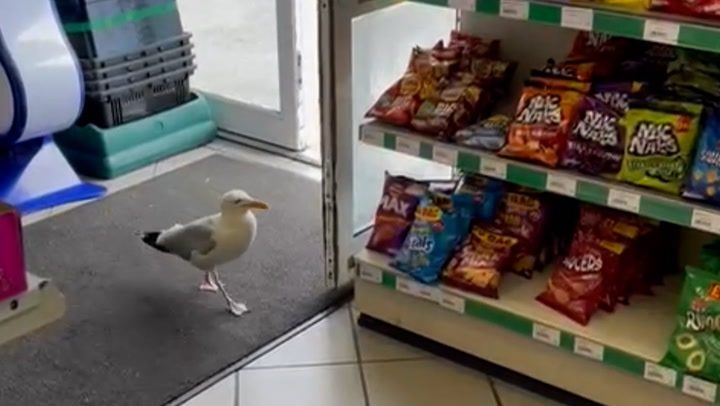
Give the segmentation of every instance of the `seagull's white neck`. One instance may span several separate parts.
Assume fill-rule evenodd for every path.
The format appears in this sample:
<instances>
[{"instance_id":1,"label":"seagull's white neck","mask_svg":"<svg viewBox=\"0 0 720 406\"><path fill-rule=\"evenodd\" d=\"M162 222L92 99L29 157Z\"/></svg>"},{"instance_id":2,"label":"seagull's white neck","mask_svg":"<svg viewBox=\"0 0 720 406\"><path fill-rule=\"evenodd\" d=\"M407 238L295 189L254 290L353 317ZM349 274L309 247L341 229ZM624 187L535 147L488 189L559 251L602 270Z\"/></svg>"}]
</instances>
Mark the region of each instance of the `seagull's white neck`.
<instances>
[{"instance_id":1,"label":"seagull's white neck","mask_svg":"<svg viewBox=\"0 0 720 406\"><path fill-rule=\"evenodd\" d=\"M228 223L238 223L245 222L250 217L254 217L254 214L250 210L243 208L232 208L228 209L221 210L221 221Z\"/></svg>"}]
</instances>

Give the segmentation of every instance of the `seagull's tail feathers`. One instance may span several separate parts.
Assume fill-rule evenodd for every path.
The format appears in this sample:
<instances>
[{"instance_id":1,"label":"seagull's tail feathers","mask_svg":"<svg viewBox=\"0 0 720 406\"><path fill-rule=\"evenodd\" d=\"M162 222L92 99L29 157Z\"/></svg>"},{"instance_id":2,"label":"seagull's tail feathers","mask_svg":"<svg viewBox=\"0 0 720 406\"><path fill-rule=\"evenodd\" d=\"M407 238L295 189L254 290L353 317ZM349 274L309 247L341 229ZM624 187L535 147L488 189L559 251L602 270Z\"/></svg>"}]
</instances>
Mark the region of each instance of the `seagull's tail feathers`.
<instances>
[{"instance_id":1,"label":"seagull's tail feathers","mask_svg":"<svg viewBox=\"0 0 720 406\"><path fill-rule=\"evenodd\" d=\"M160 235L160 232L145 232L140 236L143 242L157 250L166 253L170 252L164 247L158 244L158 239Z\"/></svg>"}]
</instances>

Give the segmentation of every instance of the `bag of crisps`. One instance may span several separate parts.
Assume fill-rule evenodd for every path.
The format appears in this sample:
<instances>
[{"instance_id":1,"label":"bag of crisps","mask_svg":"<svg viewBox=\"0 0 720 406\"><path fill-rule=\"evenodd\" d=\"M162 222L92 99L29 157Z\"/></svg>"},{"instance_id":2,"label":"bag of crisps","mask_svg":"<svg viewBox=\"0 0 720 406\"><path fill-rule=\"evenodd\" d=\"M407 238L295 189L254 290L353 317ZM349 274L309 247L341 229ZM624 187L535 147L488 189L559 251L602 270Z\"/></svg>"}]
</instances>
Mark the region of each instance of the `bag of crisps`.
<instances>
[{"instance_id":1,"label":"bag of crisps","mask_svg":"<svg viewBox=\"0 0 720 406\"><path fill-rule=\"evenodd\" d=\"M689 178L683 196L692 198L706 200L713 203L720 203L720 117L718 110L714 110L707 115L701 137L698 143L696 152Z\"/></svg>"},{"instance_id":2,"label":"bag of crisps","mask_svg":"<svg viewBox=\"0 0 720 406\"><path fill-rule=\"evenodd\" d=\"M567 144L567 139L571 124L574 120L583 97L581 93L570 90L531 87L525 87L522 94L515 116L514 122L510 125L506 145L499 151L498 155L537 162L553 167L557 166Z\"/></svg>"},{"instance_id":3,"label":"bag of crisps","mask_svg":"<svg viewBox=\"0 0 720 406\"><path fill-rule=\"evenodd\" d=\"M438 193L427 193L422 199L415 212L415 217L406 239L392 262L392 266L424 283L432 283L436 282L453 249L460 239L459 232L461 221L452 196Z\"/></svg>"},{"instance_id":4,"label":"bag of crisps","mask_svg":"<svg viewBox=\"0 0 720 406\"><path fill-rule=\"evenodd\" d=\"M631 106L622 121L626 136L626 145L621 169L618 175L620 180L676 194L679 192L689 167L693 150L698 133L702 106L698 106L692 111L686 109L660 110L669 104L661 103L655 107Z\"/></svg>"},{"instance_id":5,"label":"bag of crisps","mask_svg":"<svg viewBox=\"0 0 720 406\"><path fill-rule=\"evenodd\" d=\"M375 224L370 238L367 244L368 249L389 255L395 255L402 245L413 221L415 211L420 200L427 190L427 185L421 183L409 178L400 176L392 176L386 172L382 197L375 216Z\"/></svg>"},{"instance_id":6,"label":"bag of crisps","mask_svg":"<svg viewBox=\"0 0 720 406\"><path fill-rule=\"evenodd\" d=\"M492 220L495 214L497 207L502 196L504 186L502 182L497 180L473 173L464 175L459 184L455 192L458 197L466 196L471 196L472 200L472 221L477 222L486 223Z\"/></svg>"},{"instance_id":7,"label":"bag of crisps","mask_svg":"<svg viewBox=\"0 0 720 406\"><path fill-rule=\"evenodd\" d=\"M675 330L671 337L667 352L660 364L682 372L715 382L720 374L720 279L717 275L698 269L688 267L678 307Z\"/></svg>"},{"instance_id":8,"label":"bag of crisps","mask_svg":"<svg viewBox=\"0 0 720 406\"><path fill-rule=\"evenodd\" d=\"M487 226L478 225L474 227L461 246L457 251L443 272L442 280L445 284L493 298L498 298L498 289L501 276L509 264L513 248L519 240Z\"/></svg>"}]
</instances>

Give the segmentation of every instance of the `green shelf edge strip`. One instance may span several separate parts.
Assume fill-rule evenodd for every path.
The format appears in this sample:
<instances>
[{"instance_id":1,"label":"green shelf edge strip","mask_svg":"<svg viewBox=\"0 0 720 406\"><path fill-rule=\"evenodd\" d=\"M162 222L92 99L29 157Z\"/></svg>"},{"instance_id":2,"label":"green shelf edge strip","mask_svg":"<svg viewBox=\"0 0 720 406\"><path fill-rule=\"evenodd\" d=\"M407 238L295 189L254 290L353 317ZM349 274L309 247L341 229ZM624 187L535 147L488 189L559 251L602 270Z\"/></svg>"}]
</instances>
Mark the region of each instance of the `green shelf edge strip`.
<instances>
[{"instance_id":1,"label":"green shelf edge strip","mask_svg":"<svg viewBox=\"0 0 720 406\"><path fill-rule=\"evenodd\" d=\"M66 33L71 34L83 33L93 31L98 31L110 29L132 22L138 21L177 11L177 6L175 1L163 4L130 11L110 17L90 22L75 22L63 24L63 27Z\"/></svg>"},{"instance_id":2,"label":"green shelf edge strip","mask_svg":"<svg viewBox=\"0 0 720 406\"><path fill-rule=\"evenodd\" d=\"M534 340L534 329L535 321L494 307L486 304L465 298L462 298L465 304L463 314L489 323L514 332ZM602 346L603 350L602 360L592 359L607 366L624 371L637 377L648 380L645 376L645 368L646 362L653 363L653 361L643 359L627 353L622 350L596 343ZM579 356L584 356L575 352L575 338L584 339L566 331L558 330L560 334L560 343L555 347ZM380 270L382 274L380 285L390 290L405 294L397 289L397 281L401 278L411 280L386 271ZM677 375L674 388L682 391L685 374L675 370ZM720 397L716 396L714 404L720 404ZM437 286L431 288L440 290ZM411 295L407 296L416 297Z\"/></svg>"},{"instance_id":3,"label":"green shelf edge strip","mask_svg":"<svg viewBox=\"0 0 720 406\"><path fill-rule=\"evenodd\" d=\"M640 208L638 214L642 216L676 224L685 227L692 227L693 208L678 202L656 198L652 196L640 194ZM548 191L547 186L548 173L541 168L535 169L522 165L516 165L508 162L505 181L543 191ZM602 206L608 206L608 198L610 187L600 184L577 179L576 193L573 197L580 200ZM477 155L470 152L459 150L456 167L464 172L480 172L483 157ZM397 144L397 138L404 136L385 131L383 135L383 148L395 151ZM418 156L425 159L433 160L433 154L434 146L432 142L421 141ZM447 145L452 147L452 143Z\"/></svg>"},{"instance_id":4,"label":"green shelf edge strip","mask_svg":"<svg viewBox=\"0 0 720 406\"><path fill-rule=\"evenodd\" d=\"M582 4L573 4L565 5L530 2L528 4L528 21L557 26L562 26L562 11L563 7L581 8L593 11L592 27L593 31L635 39L644 40L645 22L653 19L640 15L624 14L620 11L609 11L593 9ZM666 20L672 23L676 23L679 27L677 45L697 49L715 52L720 52L720 27L717 28L689 23L677 22ZM479 13L500 16L500 0L476 0L474 11ZM450 7L451 0L409 0L414 2L445 7Z\"/></svg>"}]
</instances>

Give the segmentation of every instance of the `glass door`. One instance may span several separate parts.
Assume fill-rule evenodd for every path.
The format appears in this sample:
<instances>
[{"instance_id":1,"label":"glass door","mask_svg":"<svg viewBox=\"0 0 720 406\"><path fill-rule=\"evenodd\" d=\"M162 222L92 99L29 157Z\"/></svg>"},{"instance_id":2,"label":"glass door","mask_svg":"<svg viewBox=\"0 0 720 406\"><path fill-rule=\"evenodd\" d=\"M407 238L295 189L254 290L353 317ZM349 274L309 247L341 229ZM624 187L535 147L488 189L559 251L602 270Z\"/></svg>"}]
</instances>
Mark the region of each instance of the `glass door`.
<instances>
[{"instance_id":1,"label":"glass door","mask_svg":"<svg viewBox=\"0 0 720 406\"><path fill-rule=\"evenodd\" d=\"M301 107L300 86L302 69L299 56L303 43L298 40L298 16L302 15L304 9L296 5L296 1L282 0L177 0L185 28L193 34L198 70L193 78L192 87L207 96L211 104L219 128L231 136L240 136L294 151L303 150L307 144L305 137L301 137ZM307 18L301 21L305 24L313 24ZM300 3L311 3L316 1L301 0Z\"/></svg>"}]
</instances>

